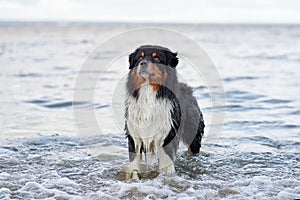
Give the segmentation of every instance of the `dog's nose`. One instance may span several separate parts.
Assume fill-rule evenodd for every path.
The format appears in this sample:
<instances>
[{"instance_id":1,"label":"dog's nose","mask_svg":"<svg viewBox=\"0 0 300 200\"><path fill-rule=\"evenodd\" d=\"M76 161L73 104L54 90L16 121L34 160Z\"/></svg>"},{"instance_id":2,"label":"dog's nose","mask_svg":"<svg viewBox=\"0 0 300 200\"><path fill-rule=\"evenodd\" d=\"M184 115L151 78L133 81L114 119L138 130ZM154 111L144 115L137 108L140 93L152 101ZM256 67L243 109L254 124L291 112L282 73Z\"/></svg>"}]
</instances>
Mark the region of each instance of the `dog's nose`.
<instances>
[{"instance_id":1,"label":"dog's nose","mask_svg":"<svg viewBox=\"0 0 300 200\"><path fill-rule=\"evenodd\" d=\"M147 60L142 60L140 63L141 66L146 66L148 64Z\"/></svg>"}]
</instances>

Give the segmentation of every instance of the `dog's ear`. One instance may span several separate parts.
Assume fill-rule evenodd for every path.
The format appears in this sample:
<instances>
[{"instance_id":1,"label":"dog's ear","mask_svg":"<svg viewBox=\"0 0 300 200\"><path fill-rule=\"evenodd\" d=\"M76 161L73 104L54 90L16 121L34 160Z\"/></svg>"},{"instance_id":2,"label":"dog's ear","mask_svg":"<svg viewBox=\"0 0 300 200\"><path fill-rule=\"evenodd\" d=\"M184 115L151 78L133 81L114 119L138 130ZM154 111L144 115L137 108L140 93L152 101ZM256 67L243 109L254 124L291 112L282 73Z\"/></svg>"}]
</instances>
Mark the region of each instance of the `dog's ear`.
<instances>
[{"instance_id":1,"label":"dog's ear","mask_svg":"<svg viewBox=\"0 0 300 200\"><path fill-rule=\"evenodd\" d=\"M169 67L175 68L176 68L176 67L178 63L177 53L169 52L167 52L167 64L171 66Z\"/></svg>"},{"instance_id":2,"label":"dog's ear","mask_svg":"<svg viewBox=\"0 0 300 200\"><path fill-rule=\"evenodd\" d=\"M132 53L129 55L129 69L135 68L134 67L135 64L134 59L136 55L136 51Z\"/></svg>"}]
</instances>

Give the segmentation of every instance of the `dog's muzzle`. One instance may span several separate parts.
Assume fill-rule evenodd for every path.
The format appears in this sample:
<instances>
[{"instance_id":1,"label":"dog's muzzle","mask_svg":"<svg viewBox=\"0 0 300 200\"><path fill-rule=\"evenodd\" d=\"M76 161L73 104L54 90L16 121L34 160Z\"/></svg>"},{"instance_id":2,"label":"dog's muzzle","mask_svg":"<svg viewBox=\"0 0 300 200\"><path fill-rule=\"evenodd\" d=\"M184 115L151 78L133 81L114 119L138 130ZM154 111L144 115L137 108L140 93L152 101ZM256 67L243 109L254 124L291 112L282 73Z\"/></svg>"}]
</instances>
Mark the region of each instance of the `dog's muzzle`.
<instances>
[{"instance_id":1,"label":"dog's muzzle","mask_svg":"<svg viewBox=\"0 0 300 200\"><path fill-rule=\"evenodd\" d=\"M145 77L145 78L149 76L148 61L144 59L144 60L141 61L139 65L140 65L139 74L141 76Z\"/></svg>"}]
</instances>

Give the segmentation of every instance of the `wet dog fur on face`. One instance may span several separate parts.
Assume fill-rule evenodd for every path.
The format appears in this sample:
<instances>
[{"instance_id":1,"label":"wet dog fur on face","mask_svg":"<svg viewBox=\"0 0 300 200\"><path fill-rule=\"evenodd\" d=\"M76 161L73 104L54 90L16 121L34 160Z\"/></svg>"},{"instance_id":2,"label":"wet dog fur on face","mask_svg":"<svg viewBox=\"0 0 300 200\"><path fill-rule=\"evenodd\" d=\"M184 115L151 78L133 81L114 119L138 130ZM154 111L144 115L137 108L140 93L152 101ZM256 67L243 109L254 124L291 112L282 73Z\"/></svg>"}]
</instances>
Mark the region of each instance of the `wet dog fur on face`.
<instances>
[{"instance_id":1,"label":"wet dog fur on face","mask_svg":"<svg viewBox=\"0 0 300 200\"><path fill-rule=\"evenodd\" d=\"M126 173L128 179L139 179L141 174L140 165L143 153L145 154L145 158L149 158L150 164L158 156L158 167L161 172L171 173L175 172L174 164L180 139L186 145L188 150L191 155L198 155L201 147L201 142L204 132L204 120L196 99L193 95L192 88L185 84L178 82L176 68L179 61L176 53L172 52L167 48L159 46L145 45L138 48L129 55L129 70L126 87L127 93L125 104L125 130L128 141L128 147L130 163Z\"/></svg>"}]
</instances>

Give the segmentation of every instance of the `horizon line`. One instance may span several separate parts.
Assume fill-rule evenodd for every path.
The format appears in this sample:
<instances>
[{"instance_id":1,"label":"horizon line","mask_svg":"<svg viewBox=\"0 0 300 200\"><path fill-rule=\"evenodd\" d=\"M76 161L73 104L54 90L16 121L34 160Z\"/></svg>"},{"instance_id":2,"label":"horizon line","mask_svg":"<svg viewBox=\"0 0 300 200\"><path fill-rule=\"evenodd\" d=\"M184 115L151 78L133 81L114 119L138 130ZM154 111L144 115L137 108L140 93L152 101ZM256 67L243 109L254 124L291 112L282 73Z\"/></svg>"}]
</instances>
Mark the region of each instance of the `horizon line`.
<instances>
[{"instance_id":1,"label":"horizon line","mask_svg":"<svg viewBox=\"0 0 300 200\"><path fill-rule=\"evenodd\" d=\"M0 23L60 23L64 23L69 24L67 23L74 24L106 24L155 24L162 25L166 24L173 25L300 25L300 22L186 22L166 21L132 21L112 20L1 20L0 18Z\"/></svg>"}]
</instances>

